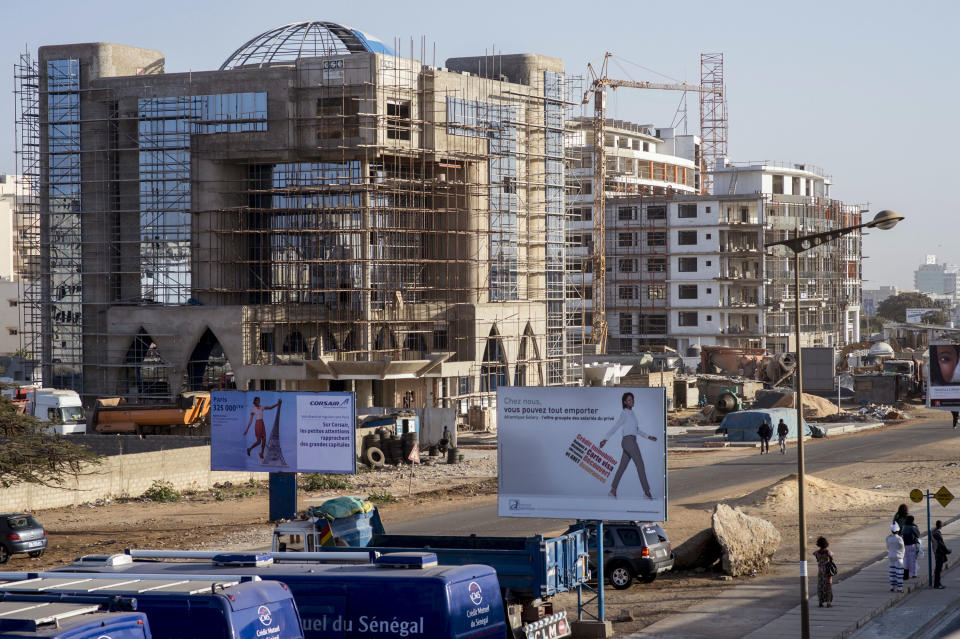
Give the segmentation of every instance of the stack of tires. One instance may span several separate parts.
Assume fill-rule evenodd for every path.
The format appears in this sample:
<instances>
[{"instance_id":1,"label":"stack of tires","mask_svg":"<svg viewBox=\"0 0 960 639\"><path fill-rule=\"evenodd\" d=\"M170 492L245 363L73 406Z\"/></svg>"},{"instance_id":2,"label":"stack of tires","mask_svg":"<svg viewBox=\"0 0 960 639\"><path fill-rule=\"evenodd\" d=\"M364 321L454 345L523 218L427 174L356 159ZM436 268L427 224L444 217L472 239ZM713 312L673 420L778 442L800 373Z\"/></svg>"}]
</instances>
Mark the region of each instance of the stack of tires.
<instances>
[{"instance_id":1,"label":"stack of tires","mask_svg":"<svg viewBox=\"0 0 960 639\"><path fill-rule=\"evenodd\" d=\"M364 436L362 446L362 454L361 459L372 468L382 467L386 464L396 465L406 463L413 463L408 459L411 453L419 444L418 434L413 432L405 434L401 437L391 433L386 429L379 429L377 433Z\"/></svg>"},{"instance_id":2,"label":"stack of tires","mask_svg":"<svg viewBox=\"0 0 960 639\"><path fill-rule=\"evenodd\" d=\"M395 465L403 463L403 443L398 435L390 435L389 441L387 443L387 451L388 463Z\"/></svg>"},{"instance_id":3,"label":"stack of tires","mask_svg":"<svg viewBox=\"0 0 960 639\"><path fill-rule=\"evenodd\" d=\"M405 463L413 463L410 459L410 455L414 449L414 448L418 446L418 434L414 432L410 432L402 435L401 439L402 445L402 461Z\"/></svg>"}]
</instances>

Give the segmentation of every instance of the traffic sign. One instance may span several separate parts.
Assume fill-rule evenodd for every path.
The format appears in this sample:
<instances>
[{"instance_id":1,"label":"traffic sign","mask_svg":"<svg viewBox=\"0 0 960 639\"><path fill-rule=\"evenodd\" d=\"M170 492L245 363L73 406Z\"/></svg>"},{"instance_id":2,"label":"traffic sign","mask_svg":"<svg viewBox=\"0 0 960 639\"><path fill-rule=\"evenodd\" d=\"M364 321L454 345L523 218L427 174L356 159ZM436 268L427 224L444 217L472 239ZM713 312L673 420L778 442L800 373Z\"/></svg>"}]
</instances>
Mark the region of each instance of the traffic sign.
<instances>
[{"instance_id":1,"label":"traffic sign","mask_svg":"<svg viewBox=\"0 0 960 639\"><path fill-rule=\"evenodd\" d=\"M934 495L934 497L943 507L947 507L947 505L955 498L946 487L942 486Z\"/></svg>"},{"instance_id":2,"label":"traffic sign","mask_svg":"<svg viewBox=\"0 0 960 639\"><path fill-rule=\"evenodd\" d=\"M922 501L924 494L920 489L912 489L909 495L910 499L915 503L919 503Z\"/></svg>"}]
</instances>

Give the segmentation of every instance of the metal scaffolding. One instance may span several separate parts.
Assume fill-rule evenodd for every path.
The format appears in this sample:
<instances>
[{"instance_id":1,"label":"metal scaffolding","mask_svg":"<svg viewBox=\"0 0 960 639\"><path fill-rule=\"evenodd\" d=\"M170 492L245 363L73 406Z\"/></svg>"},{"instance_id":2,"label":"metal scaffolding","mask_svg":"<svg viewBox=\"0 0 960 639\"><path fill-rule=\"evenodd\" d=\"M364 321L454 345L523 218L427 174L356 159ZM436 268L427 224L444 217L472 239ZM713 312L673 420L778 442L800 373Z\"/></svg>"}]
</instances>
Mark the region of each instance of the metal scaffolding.
<instances>
[{"instance_id":1,"label":"metal scaffolding","mask_svg":"<svg viewBox=\"0 0 960 639\"><path fill-rule=\"evenodd\" d=\"M520 87L503 76L499 55L481 58L475 73L455 73L400 56L378 56L376 80L356 81L349 55L334 69L317 63L296 65L289 103L292 137L288 147L256 148L249 141L276 121L264 91L157 94L157 75L137 87L81 84L75 60L56 61L43 75L27 56L17 68L19 160L31 187L19 214L35 223L23 237L23 255L37 257L24 283L24 347L42 360L45 380L92 395L119 395L138 400L167 400L184 391L231 385L238 367L317 367L344 362L452 361L474 362L457 377L436 379L430 393L446 402L489 403L498 384L563 384L565 371L564 186L565 83L563 74L540 69ZM178 342L176 329L130 328L115 319L118 307L164 312L168 309L237 307L243 346L241 361L230 361L212 328L197 342L185 366L172 360L162 344ZM251 148L245 159L222 160L211 170L202 152L207 141L224 132L240 135ZM494 320L488 334L472 335L464 325L477 319L478 307ZM396 392L417 392L423 390L400 380ZM50 123L43 149L39 130ZM532 303L544 311L522 311Z\"/></svg>"}]
</instances>

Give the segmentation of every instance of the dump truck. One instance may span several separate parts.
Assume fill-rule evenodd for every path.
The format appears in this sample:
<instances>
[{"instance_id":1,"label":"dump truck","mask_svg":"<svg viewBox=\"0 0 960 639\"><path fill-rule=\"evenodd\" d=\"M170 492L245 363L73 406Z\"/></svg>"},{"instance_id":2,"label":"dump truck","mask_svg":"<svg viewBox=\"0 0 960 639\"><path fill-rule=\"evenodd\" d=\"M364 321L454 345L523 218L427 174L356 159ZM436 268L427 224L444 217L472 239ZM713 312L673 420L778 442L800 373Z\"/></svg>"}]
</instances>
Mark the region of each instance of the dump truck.
<instances>
[{"instance_id":1,"label":"dump truck","mask_svg":"<svg viewBox=\"0 0 960 639\"><path fill-rule=\"evenodd\" d=\"M206 392L192 392L183 394L175 404L144 404L130 405L125 403L122 398L99 399L91 417L92 430L101 433L135 433L139 435L156 434L172 434L209 435L210 394Z\"/></svg>"}]
</instances>

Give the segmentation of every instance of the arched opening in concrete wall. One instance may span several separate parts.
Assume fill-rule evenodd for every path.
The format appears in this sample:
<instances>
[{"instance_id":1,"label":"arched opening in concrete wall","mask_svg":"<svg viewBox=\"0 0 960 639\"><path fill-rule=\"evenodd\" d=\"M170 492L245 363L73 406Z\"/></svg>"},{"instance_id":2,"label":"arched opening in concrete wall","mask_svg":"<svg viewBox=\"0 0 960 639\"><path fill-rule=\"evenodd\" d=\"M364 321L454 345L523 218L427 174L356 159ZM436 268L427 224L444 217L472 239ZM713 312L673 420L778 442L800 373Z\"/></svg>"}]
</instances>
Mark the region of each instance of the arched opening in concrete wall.
<instances>
[{"instance_id":1,"label":"arched opening in concrete wall","mask_svg":"<svg viewBox=\"0 0 960 639\"><path fill-rule=\"evenodd\" d=\"M281 352L284 354L302 354L307 351L305 341L301 333L295 330L289 333L285 338L283 342Z\"/></svg>"},{"instance_id":2,"label":"arched opening in concrete wall","mask_svg":"<svg viewBox=\"0 0 960 639\"><path fill-rule=\"evenodd\" d=\"M388 351L397 350L397 340L395 335L391 329L387 327L382 327L377 333L374 344L374 350L383 351Z\"/></svg>"},{"instance_id":3,"label":"arched opening in concrete wall","mask_svg":"<svg viewBox=\"0 0 960 639\"><path fill-rule=\"evenodd\" d=\"M411 332L406 335L404 339L404 359L425 359L427 352L427 345L422 333L416 332Z\"/></svg>"},{"instance_id":4,"label":"arched opening in concrete wall","mask_svg":"<svg viewBox=\"0 0 960 639\"><path fill-rule=\"evenodd\" d=\"M528 323L519 344L514 382L514 386L537 386L542 385L543 381L540 355L534 332L530 324Z\"/></svg>"},{"instance_id":5,"label":"arched opening in concrete wall","mask_svg":"<svg viewBox=\"0 0 960 639\"><path fill-rule=\"evenodd\" d=\"M486 341L481 367L481 392L494 392L499 385L508 385L507 361L501 336L494 324Z\"/></svg>"},{"instance_id":6,"label":"arched opening in concrete wall","mask_svg":"<svg viewBox=\"0 0 960 639\"><path fill-rule=\"evenodd\" d=\"M123 373L120 383L120 394L127 396L134 396L139 399L170 399L169 374L170 365L161 355L159 349L153 339L144 328L140 326L125 356Z\"/></svg>"},{"instance_id":7,"label":"arched opening in concrete wall","mask_svg":"<svg viewBox=\"0 0 960 639\"><path fill-rule=\"evenodd\" d=\"M328 355L334 353L338 350L336 340L328 324L325 324L320 327L317 338L313 341L312 354L312 359L317 359L322 355Z\"/></svg>"},{"instance_id":8,"label":"arched opening in concrete wall","mask_svg":"<svg viewBox=\"0 0 960 639\"><path fill-rule=\"evenodd\" d=\"M353 351L358 350L357 345L357 337L354 329L350 329L343 341L341 350L344 352L349 352Z\"/></svg>"},{"instance_id":9,"label":"arched opening in concrete wall","mask_svg":"<svg viewBox=\"0 0 960 639\"><path fill-rule=\"evenodd\" d=\"M198 341L187 363L187 373L185 381L185 390L190 391L236 389L234 374L232 367L221 345L211 330L208 327Z\"/></svg>"}]
</instances>

